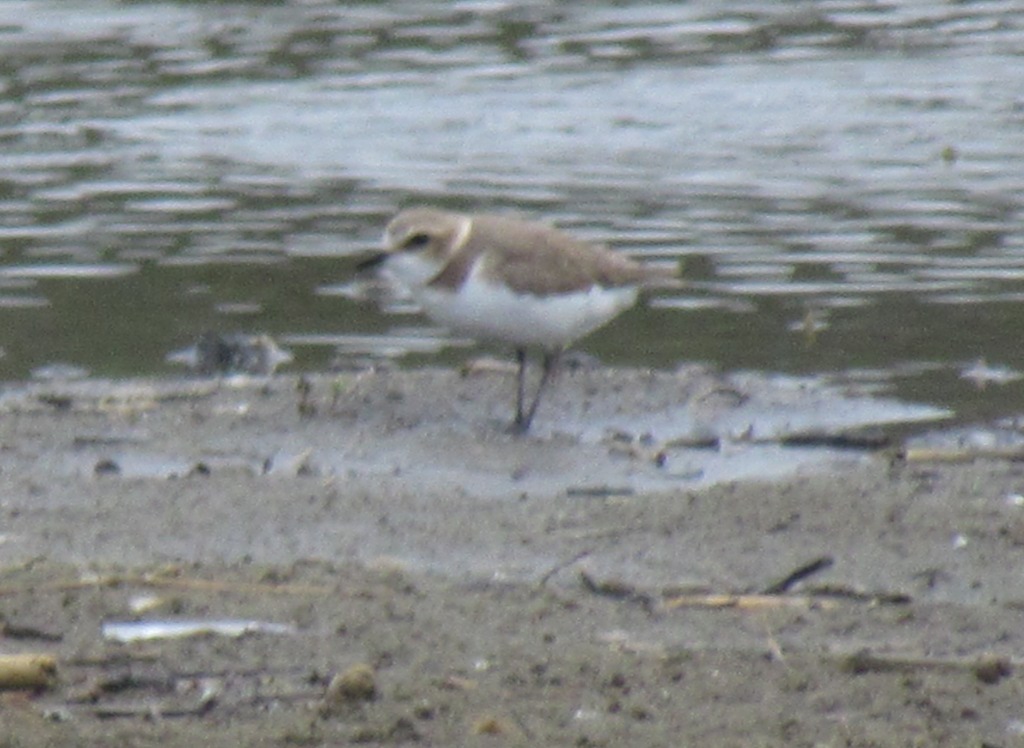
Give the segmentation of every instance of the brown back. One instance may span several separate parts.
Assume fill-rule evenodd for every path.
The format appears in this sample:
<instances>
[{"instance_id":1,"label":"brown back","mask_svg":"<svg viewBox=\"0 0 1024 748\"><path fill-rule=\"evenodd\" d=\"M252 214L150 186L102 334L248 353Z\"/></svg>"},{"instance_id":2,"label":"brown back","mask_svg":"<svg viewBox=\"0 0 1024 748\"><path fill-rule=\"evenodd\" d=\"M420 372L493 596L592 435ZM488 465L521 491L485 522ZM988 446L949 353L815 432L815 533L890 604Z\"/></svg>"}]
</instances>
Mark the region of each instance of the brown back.
<instances>
[{"instance_id":1,"label":"brown back","mask_svg":"<svg viewBox=\"0 0 1024 748\"><path fill-rule=\"evenodd\" d=\"M618 254L605 247L584 242L552 227L503 216L481 215L473 217L472 230L462 252L451 260L432 281L432 285L455 289L467 278L478 258L483 258L483 276L492 279L500 278L515 292L543 295L584 291L596 285L606 287L639 286L671 280L677 273L669 269L650 267Z\"/></svg>"}]
</instances>

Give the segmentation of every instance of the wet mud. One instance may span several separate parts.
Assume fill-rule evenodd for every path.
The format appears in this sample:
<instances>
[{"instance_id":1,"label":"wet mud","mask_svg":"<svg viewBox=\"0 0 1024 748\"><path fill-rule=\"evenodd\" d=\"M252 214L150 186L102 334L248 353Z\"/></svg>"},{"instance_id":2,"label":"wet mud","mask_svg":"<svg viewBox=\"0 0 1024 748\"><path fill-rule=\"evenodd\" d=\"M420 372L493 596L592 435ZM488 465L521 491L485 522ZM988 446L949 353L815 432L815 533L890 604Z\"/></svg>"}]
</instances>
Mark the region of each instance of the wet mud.
<instances>
[{"instance_id":1,"label":"wet mud","mask_svg":"<svg viewBox=\"0 0 1024 748\"><path fill-rule=\"evenodd\" d=\"M0 691L2 729L10 745L451 745L481 742L512 745L1011 745L1022 738L1021 611L1024 604L1024 465L1006 455L962 454L960 460L906 458L900 421L937 417L932 411L818 383L722 375L694 368L671 373L582 369L562 377L528 439L504 431L511 406L511 372L485 367L468 374L448 370L392 371L231 381L165 380L9 385L0 400L0 602L4 655L44 654L56 664L39 685Z\"/></svg>"}]
</instances>

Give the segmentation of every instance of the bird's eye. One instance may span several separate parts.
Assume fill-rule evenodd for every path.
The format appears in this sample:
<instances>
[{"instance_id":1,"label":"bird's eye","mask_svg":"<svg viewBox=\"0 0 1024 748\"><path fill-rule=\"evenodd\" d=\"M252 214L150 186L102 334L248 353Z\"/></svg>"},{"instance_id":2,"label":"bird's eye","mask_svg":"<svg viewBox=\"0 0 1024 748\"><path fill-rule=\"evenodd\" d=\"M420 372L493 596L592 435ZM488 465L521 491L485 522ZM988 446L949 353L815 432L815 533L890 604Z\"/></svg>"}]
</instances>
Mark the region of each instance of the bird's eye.
<instances>
[{"instance_id":1,"label":"bird's eye","mask_svg":"<svg viewBox=\"0 0 1024 748\"><path fill-rule=\"evenodd\" d=\"M427 233L416 233L407 238L403 244L403 248L409 250L416 250L421 249L427 245L430 242L431 238Z\"/></svg>"}]
</instances>

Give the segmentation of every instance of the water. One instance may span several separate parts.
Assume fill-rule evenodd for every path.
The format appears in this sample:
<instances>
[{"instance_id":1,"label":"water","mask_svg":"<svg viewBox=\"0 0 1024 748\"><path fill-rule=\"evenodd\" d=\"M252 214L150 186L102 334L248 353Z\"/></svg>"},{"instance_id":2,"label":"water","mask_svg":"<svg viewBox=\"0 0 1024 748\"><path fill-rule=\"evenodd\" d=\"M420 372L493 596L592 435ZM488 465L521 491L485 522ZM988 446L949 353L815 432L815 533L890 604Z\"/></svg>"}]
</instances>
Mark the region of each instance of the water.
<instances>
[{"instance_id":1,"label":"water","mask_svg":"<svg viewBox=\"0 0 1024 748\"><path fill-rule=\"evenodd\" d=\"M423 202L468 209L518 210L640 256L682 259L690 287L622 317L581 346L611 363L672 367L684 361L709 361L726 368L827 374L953 409L966 419L1022 410L1021 384L960 375L978 362L1023 371L1024 76L1020 76L1024 21L1015 2L756 2L632 3L374 2L370 4L28 1L0 3L0 378L21 379L52 363L70 364L107 377L176 372L164 357L207 330L268 332L295 351L294 369L322 369L338 356L389 353L410 364L460 361L468 354L413 315L391 315L349 297L356 254L376 244L386 219L398 208Z\"/></svg>"}]
</instances>

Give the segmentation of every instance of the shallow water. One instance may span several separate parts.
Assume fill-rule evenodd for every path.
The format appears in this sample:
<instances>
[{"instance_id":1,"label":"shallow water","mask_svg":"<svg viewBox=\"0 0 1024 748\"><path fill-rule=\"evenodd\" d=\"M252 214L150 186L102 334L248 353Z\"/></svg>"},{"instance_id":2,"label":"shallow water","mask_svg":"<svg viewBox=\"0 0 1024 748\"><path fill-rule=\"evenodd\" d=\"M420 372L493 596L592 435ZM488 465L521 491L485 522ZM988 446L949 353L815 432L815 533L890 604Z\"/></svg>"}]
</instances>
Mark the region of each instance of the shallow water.
<instances>
[{"instance_id":1,"label":"shallow water","mask_svg":"<svg viewBox=\"0 0 1024 748\"><path fill-rule=\"evenodd\" d=\"M610 363L670 366L701 360L729 369L831 374L955 410L964 418L1020 411L1022 387L996 374L1024 369L1020 338L1024 292L1024 77L1013 75L1024 47L1024 21L1015 3L837 2L777 4L764 1L684 4L436 2L346 4L26 2L0 3L0 254L1 378L18 379L49 363L71 364L105 377L173 371L165 356L207 330L270 332L295 353L293 368L321 369L335 359L382 353L410 363L467 356L416 316L387 314L350 296L355 254L376 243L388 215L420 201L472 209L514 210L549 220L632 254L684 261L689 288L620 318L580 346Z\"/></svg>"}]
</instances>

